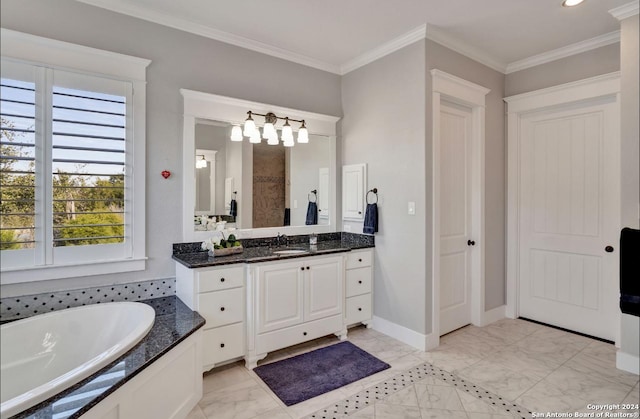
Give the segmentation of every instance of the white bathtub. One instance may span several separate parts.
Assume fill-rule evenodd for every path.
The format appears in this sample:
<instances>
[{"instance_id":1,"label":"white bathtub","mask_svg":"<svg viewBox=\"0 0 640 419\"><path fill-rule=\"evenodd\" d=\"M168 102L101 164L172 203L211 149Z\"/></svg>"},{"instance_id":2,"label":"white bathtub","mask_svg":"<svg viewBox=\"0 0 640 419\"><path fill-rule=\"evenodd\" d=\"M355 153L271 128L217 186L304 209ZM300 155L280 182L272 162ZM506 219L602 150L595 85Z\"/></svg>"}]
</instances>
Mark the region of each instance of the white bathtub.
<instances>
[{"instance_id":1,"label":"white bathtub","mask_svg":"<svg viewBox=\"0 0 640 419\"><path fill-rule=\"evenodd\" d=\"M94 373L128 351L148 333L154 323L155 315L154 309L144 303L124 302L91 305L52 312L9 323L1 326L0 338L1 378L0 390L1 394L0 417L5 419L51 397Z\"/></svg>"}]
</instances>

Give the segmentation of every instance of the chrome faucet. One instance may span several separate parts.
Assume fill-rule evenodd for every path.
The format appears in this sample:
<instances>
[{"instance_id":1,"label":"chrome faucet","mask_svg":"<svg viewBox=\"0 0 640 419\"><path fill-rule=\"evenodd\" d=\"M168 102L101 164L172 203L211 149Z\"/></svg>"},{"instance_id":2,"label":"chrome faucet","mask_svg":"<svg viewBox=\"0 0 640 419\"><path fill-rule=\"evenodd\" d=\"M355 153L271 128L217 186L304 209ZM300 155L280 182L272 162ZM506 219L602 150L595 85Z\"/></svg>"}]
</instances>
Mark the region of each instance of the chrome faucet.
<instances>
[{"instance_id":1,"label":"chrome faucet","mask_svg":"<svg viewBox=\"0 0 640 419\"><path fill-rule=\"evenodd\" d=\"M276 237L276 246L288 245L288 238L286 235L278 233Z\"/></svg>"}]
</instances>

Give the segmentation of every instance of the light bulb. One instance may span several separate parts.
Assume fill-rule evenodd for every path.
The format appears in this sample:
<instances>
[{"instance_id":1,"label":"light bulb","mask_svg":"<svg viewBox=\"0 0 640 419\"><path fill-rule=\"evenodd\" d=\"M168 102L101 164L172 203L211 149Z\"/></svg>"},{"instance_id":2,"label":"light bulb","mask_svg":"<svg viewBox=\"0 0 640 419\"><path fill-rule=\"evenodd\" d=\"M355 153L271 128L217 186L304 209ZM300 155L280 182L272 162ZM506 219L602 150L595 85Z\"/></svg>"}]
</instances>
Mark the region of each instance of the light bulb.
<instances>
[{"instance_id":1,"label":"light bulb","mask_svg":"<svg viewBox=\"0 0 640 419\"><path fill-rule=\"evenodd\" d=\"M249 141L252 143L256 144L261 142L261 137L259 129L256 128L250 137Z\"/></svg>"},{"instance_id":2,"label":"light bulb","mask_svg":"<svg viewBox=\"0 0 640 419\"><path fill-rule=\"evenodd\" d=\"M270 145L277 145L279 144L279 140L278 139L277 134L275 135L271 135L273 136L268 137L267 144Z\"/></svg>"},{"instance_id":3,"label":"light bulb","mask_svg":"<svg viewBox=\"0 0 640 419\"><path fill-rule=\"evenodd\" d=\"M207 161L204 156L199 156L202 158L197 158L195 164L198 169L207 167Z\"/></svg>"},{"instance_id":4,"label":"light bulb","mask_svg":"<svg viewBox=\"0 0 640 419\"><path fill-rule=\"evenodd\" d=\"M298 143L307 143L309 142L308 131L303 122L302 126L301 127L298 132L298 136L297 139Z\"/></svg>"},{"instance_id":5,"label":"light bulb","mask_svg":"<svg viewBox=\"0 0 640 419\"><path fill-rule=\"evenodd\" d=\"M243 140L243 136L241 127L238 125L234 125L231 132L231 138L230 136L231 141L241 141Z\"/></svg>"},{"instance_id":6,"label":"light bulb","mask_svg":"<svg viewBox=\"0 0 640 419\"><path fill-rule=\"evenodd\" d=\"M293 147L295 143L292 137L291 139L283 142L283 145L286 147Z\"/></svg>"},{"instance_id":7,"label":"light bulb","mask_svg":"<svg viewBox=\"0 0 640 419\"><path fill-rule=\"evenodd\" d=\"M244 127L243 135L248 137L252 137L251 136L256 129L256 126L254 121L251 116L251 111L248 112L249 115L247 119L245 120Z\"/></svg>"}]
</instances>

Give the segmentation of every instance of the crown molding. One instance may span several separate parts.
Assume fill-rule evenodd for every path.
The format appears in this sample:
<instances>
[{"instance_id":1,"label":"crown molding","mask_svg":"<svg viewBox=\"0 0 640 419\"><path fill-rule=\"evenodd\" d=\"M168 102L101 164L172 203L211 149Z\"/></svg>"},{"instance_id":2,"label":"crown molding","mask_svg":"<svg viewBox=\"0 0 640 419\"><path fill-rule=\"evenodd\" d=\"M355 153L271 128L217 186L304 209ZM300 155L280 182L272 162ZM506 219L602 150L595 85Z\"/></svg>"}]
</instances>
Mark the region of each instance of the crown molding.
<instances>
[{"instance_id":1,"label":"crown molding","mask_svg":"<svg viewBox=\"0 0 640 419\"><path fill-rule=\"evenodd\" d=\"M620 42L620 30L602 35L553 50L539 54L517 61L511 63L507 65L505 74L508 74L546 63L574 55L608 45Z\"/></svg>"},{"instance_id":2,"label":"crown molding","mask_svg":"<svg viewBox=\"0 0 640 419\"><path fill-rule=\"evenodd\" d=\"M485 52L477 48L471 46L445 33L443 30L431 25L427 25L427 29L426 38L444 46L486 66L498 72L505 73L506 69L506 64L492 58Z\"/></svg>"},{"instance_id":3,"label":"crown molding","mask_svg":"<svg viewBox=\"0 0 640 419\"><path fill-rule=\"evenodd\" d=\"M614 17L619 20L623 20L629 17L639 14L639 0L636 0L629 3L619 7L609 10L609 13Z\"/></svg>"},{"instance_id":4,"label":"crown molding","mask_svg":"<svg viewBox=\"0 0 640 419\"><path fill-rule=\"evenodd\" d=\"M348 61L341 66L340 74L344 75L392 53L420 40L425 38L427 30L427 25L424 24L400 36L382 44L375 48Z\"/></svg>"},{"instance_id":5,"label":"crown molding","mask_svg":"<svg viewBox=\"0 0 640 419\"><path fill-rule=\"evenodd\" d=\"M254 40L219 30L165 13L125 3L118 0L76 0L80 2L155 23L236 46L317 69L336 74L340 74L340 67L332 64Z\"/></svg>"}]
</instances>

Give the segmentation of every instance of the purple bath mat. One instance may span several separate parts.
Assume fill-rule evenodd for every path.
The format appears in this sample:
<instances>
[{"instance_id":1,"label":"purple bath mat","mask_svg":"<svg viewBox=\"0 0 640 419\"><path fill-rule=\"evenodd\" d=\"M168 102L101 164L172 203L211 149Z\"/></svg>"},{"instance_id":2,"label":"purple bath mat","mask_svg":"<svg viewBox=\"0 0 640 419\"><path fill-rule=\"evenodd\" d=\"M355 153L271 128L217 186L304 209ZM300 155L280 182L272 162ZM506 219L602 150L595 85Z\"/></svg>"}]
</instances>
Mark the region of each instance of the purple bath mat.
<instances>
[{"instance_id":1,"label":"purple bath mat","mask_svg":"<svg viewBox=\"0 0 640 419\"><path fill-rule=\"evenodd\" d=\"M253 370L286 405L290 406L333 390L389 368L389 364L385 363L349 342L345 341L290 358L257 367Z\"/></svg>"}]
</instances>

